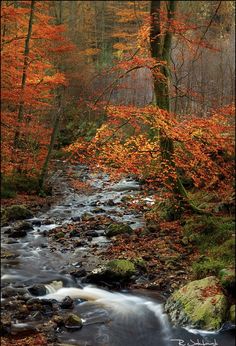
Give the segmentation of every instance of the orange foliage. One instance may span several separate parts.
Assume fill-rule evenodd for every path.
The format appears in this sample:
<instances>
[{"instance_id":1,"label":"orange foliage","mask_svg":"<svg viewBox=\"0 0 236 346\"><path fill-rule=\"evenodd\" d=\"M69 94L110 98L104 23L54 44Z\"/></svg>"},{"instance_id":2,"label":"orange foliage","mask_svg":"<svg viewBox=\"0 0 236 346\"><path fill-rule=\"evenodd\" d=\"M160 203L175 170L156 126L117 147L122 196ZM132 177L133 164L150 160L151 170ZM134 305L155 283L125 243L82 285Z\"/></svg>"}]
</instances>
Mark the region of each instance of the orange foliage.
<instances>
[{"instance_id":1,"label":"orange foliage","mask_svg":"<svg viewBox=\"0 0 236 346\"><path fill-rule=\"evenodd\" d=\"M34 173L40 169L47 153L47 147L50 140L51 130L49 121L45 121L48 110L53 107L54 96L53 91L59 86L66 85L66 81L65 76L56 69L53 63L53 58L52 51L64 48L69 49L68 45L65 41L62 35L64 27L52 24L53 18L48 15L49 2L36 2L33 16L32 34L30 39L26 70L26 81L24 89L22 91L22 78L25 58L24 51L26 37L28 29L31 1L18 2L17 7L12 1L11 3L4 1L2 5L2 40L1 53L2 71L1 88L2 116L1 120L2 126L2 172L6 174L10 173L16 168L28 173ZM16 131L19 131L24 142L19 148L14 149L14 139ZM24 112L22 121L18 122L18 115L19 107L23 102L24 108Z\"/></svg>"},{"instance_id":2,"label":"orange foliage","mask_svg":"<svg viewBox=\"0 0 236 346\"><path fill-rule=\"evenodd\" d=\"M222 192L230 186L233 178L234 161L232 159L234 152L234 128L232 124L232 118L235 106L231 105L213 112L209 118L186 117L180 122L174 114L151 106L140 108L128 106L109 106L108 111L108 121L101 126L93 140L89 144L81 138L75 143L69 146L66 150L73 153L74 158L84 163L89 163L94 167L108 171L113 175L124 174L135 174L150 183L153 187L166 186L170 192L174 189L170 182L174 182L177 177L176 171L188 178L196 188L211 189L216 189ZM169 138L173 140L175 147L174 160L175 168L170 162L162 160L158 135L160 130Z\"/></svg>"}]
</instances>

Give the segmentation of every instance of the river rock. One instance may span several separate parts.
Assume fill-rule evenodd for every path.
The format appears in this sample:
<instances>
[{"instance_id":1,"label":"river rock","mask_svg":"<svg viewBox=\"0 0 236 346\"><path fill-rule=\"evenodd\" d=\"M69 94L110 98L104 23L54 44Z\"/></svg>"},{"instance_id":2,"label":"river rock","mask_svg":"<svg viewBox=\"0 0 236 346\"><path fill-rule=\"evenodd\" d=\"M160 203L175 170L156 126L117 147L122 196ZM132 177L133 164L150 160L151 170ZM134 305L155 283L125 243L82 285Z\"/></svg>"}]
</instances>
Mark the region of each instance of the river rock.
<instances>
[{"instance_id":1,"label":"river rock","mask_svg":"<svg viewBox=\"0 0 236 346\"><path fill-rule=\"evenodd\" d=\"M14 238L18 238L25 237L27 234L28 233L24 230L14 230L7 236Z\"/></svg>"},{"instance_id":2,"label":"river rock","mask_svg":"<svg viewBox=\"0 0 236 346\"><path fill-rule=\"evenodd\" d=\"M133 233L133 229L127 224L121 223L111 223L108 227L105 232L105 235L110 238L111 237L122 234L131 234Z\"/></svg>"},{"instance_id":3,"label":"river rock","mask_svg":"<svg viewBox=\"0 0 236 346\"><path fill-rule=\"evenodd\" d=\"M73 216L75 217L71 217L71 220L75 222L80 221L81 221L81 216Z\"/></svg>"},{"instance_id":4,"label":"river rock","mask_svg":"<svg viewBox=\"0 0 236 346\"><path fill-rule=\"evenodd\" d=\"M29 324L23 323L16 323L11 325L11 335L16 335L21 334L19 335L24 335L24 337L31 335L38 332L38 329L35 327Z\"/></svg>"},{"instance_id":5,"label":"river rock","mask_svg":"<svg viewBox=\"0 0 236 346\"><path fill-rule=\"evenodd\" d=\"M104 204L104 205L111 206L115 206L116 203L112 200L114 199L111 199L107 200Z\"/></svg>"},{"instance_id":6,"label":"river rock","mask_svg":"<svg viewBox=\"0 0 236 346\"><path fill-rule=\"evenodd\" d=\"M70 314L65 318L64 323L66 328L71 329L81 329L83 325L82 318L81 320L80 316L74 314Z\"/></svg>"},{"instance_id":7,"label":"river rock","mask_svg":"<svg viewBox=\"0 0 236 346\"><path fill-rule=\"evenodd\" d=\"M18 296L22 296L26 294L27 294L27 290L24 288L5 287L3 288L2 289L2 298L6 298Z\"/></svg>"},{"instance_id":8,"label":"river rock","mask_svg":"<svg viewBox=\"0 0 236 346\"><path fill-rule=\"evenodd\" d=\"M86 270L83 268L75 270L74 270L70 272L70 276L71 275L77 278L78 277L82 277L86 276Z\"/></svg>"},{"instance_id":9,"label":"river rock","mask_svg":"<svg viewBox=\"0 0 236 346\"><path fill-rule=\"evenodd\" d=\"M87 236L92 237L97 237L100 235L95 231L88 231L84 234Z\"/></svg>"},{"instance_id":10,"label":"river rock","mask_svg":"<svg viewBox=\"0 0 236 346\"><path fill-rule=\"evenodd\" d=\"M6 208L3 212L2 217L2 221L5 222L20 220L32 218L33 216L32 212L24 206L22 205L13 205L11 206Z\"/></svg>"},{"instance_id":11,"label":"river rock","mask_svg":"<svg viewBox=\"0 0 236 346\"><path fill-rule=\"evenodd\" d=\"M94 270L86 277L86 281L88 282L95 283L112 283L110 284L117 283L117 282L122 283L130 281L131 277L136 273L135 265L130 261L128 260L122 260L118 259L120 260L114 260L110 261L105 265L98 268Z\"/></svg>"},{"instance_id":12,"label":"river rock","mask_svg":"<svg viewBox=\"0 0 236 346\"><path fill-rule=\"evenodd\" d=\"M19 254L14 253L8 250L2 249L1 250L1 258L4 259L13 259L19 256Z\"/></svg>"},{"instance_id":13,"label":"river rock","mask_svg":"<svg viewBox=\"0 0 236 346\"><path fill-rule=\"evenodd\" d=\"M60 305L61 308L64 309L72 309L74 305L73 300L68 296L64 298Z\"/></svg>"},{"instance_id":14,"label":"river rock","mask_svg":"<svg viewBox=\"0 0 236 346\"><path fill-rule=\"evenodd\" d=\"M80 237L80 230L76 229L72 230L71 230L69 234L69 237Z\"/></svg>"},{"instance_id":15,"label":"river rock","mask_svg":"<svg viewBox=\"0 0 236 346\"><path fill-rule=\"evenodd\" d=\"M9 334L11 329L11 319L10 315L1 315L0 331L0 335L3 336L5 336Z\"/></svg>"},{"instance_id":16,"label":"river rock","mask_svg":"<svg viewBox=\"0 0 236 346\"><path fill-rule=\"evenodd\" d=\"M229 321L233 324L235 325L236 323L235 315L236 309L236 305L231 305L230 309L229 310Z\"/></svg>"},{"instance_id":17,"label":"river rock","mask_svg":"<svg viewBox=\"0 0 236 346\"><path fill-rule=\"evenodd\" d=\"M42 225L49 225L54 224L54 220L51 219L47 219L42 221Z\"/></svg>"},{"instance_id":18,"label":"river rock","mask_svg":"<svg viewBox=\"0 0 236 346\"><path fill-rule=\"evenodd\" d=\"M19 222L16 226L15 224L14 229L18 231L25 230L31 230L33 229L32 225L33 224L27 221L21 221L23 222Z\"/></svg>"},{"instance_id":19,"label":"river rock","mask_svg":"<svg viewBox=\"0 0 236 346\"><path fill-rule=\"evenodd\" d=\"M36 284L34 285L29 288L28 289L31 294L35 296L41 296L46 295L47 291L45 286L42 284Z\"/></svg>"},{"instance_id":20,"label":"river rock","mask_svg":"<svg viewBox=\"0 0 236 346\"><path fill-rule=\"evenodd\" d=\"M81 220L84 221L90 221L94 219L94 216L90 213L85 212L82 216L81 214Z\"/></svg>"},{"instance_id":21,"label":"river rock","mask_svg":"<svg viewBox=\"0 0 236 346\"><path fill-rule=\"evenodd\" d=\"M37 226L39 226L39 228L42 224L42 220L38 219L34 219L30 222L32 222L32 225Z\"/></svg>"},{"instance_id":22,"label":"river rock","mask_svg":"<svg viewBox=\"0 0 236 346\"><path fill-rule=\"evenodd\" d=\"M212 276L199 280L193 281L189 283L173 293L167 301L165 305L165 310L169 315L173 323L179 325L188 325L195 328L207 330L215 330L219 329L225 320L227 308L227 300L221 288L219 280L216 277Z\"/></svg>"}]
</instances>

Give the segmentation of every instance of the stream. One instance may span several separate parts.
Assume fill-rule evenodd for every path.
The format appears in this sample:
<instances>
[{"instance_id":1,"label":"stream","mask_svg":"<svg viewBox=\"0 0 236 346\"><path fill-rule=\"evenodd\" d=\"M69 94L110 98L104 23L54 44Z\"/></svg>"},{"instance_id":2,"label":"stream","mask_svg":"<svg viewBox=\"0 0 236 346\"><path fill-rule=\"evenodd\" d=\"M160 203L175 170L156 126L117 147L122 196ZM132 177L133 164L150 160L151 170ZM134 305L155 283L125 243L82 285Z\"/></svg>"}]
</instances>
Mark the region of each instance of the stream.
<instances>
[{"instance_id":1,"label":"stream","mask_svg":"<svg viewBox=\"0 0 236 346\"><path fill-rule=\"evenodd\" d=\"M145 225L140 213L124 209L120 204L123 197L139 195L140 191L139 183L131 178L123 179L117 183L112 183L106 174L92 174L86 167L78 166L73 169L75 174L94 187L94 191L88 194L79 195L61 178L60 188L63 192L63 199L46 212L40 214L35 218L29 220L33 225L33 230L27 232L27 236L22 238L11 238L7 227L2 227L2 250L14 253L14 257L4 258L1 262L1 277L2 287L28 288L35 284L44 284L48 292L39 299L61 301L68 296L74 300L74 305L70 312L80 315L83 321L83 327L79 329L58 328L56 332L57 340L56 345L62 344L84 346L178 346L210 345L229 346L234 345L235 340L231 330L226 330L213 333L172 326L163 312L164 297L154 291L147 290L121 291L110 291L86 284L79 278L75 278L68 273L67 267L92 269L97 267L97 259L92 253L94 243L99 248L106 248L110 242L104 235L104 230L99 230L99 234L88 243L73 250L69 248L61 251L48 245L48 238L45 234L56 227L65 225L79 218L85 213L96 215L104 214L115 220L127 223L134 229ZM13 323L16 331L27 325L36 325L41 322L26 317L23 322L16 319ZM2 298L2 308L10 302L11 298ZM152 198L146 199L151 204Z\"/></svg>"}]
</instances>

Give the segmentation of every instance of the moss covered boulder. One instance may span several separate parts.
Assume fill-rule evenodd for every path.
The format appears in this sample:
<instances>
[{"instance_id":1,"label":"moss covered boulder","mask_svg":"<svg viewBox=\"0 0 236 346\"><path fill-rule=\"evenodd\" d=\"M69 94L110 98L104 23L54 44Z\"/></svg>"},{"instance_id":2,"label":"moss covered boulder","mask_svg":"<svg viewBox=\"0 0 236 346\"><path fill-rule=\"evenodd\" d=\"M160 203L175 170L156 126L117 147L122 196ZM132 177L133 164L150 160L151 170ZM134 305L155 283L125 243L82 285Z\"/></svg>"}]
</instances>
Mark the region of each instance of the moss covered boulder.
<instances>
[{"instance_id":1,"label":"moss covered boulder","mask_svg":"<svg viewBox=\"0 0 236 346\"><path fill-rule=\"evenodd\" d=\"M122 284L129 282L132 278L133 275L137 273L134 263L128 260L119 259L110 261L105 265L94 270L87 276L86 281L91 283L102 284L106 283L107 284L114 286Z\"/></svg>"},{"instance_id":2,"label":"moss covered boulder","mask_svg":"<svg viewBox=\"0 0 236 346\"><path fill-rule=\"evenodd\" d=\"M2 214L2 222L5 223L12 221L28 219L32 217L33 217L33 213L23 205L13 205L9 207L5 208Z\"/></svg>"},{"instance_id":3,"label":"moss covered boulder","mask_svg":"<svg viewBox=\"0 0 236 346\"><path fill-rule=\"evenodd\" d=\"M123 234L131 234L133 233L133 229L127 224L121 223L113 223L109 225L105 233L108 238L118 235Z\"/></svg>"},{"instance_id":4,"label":"moss covered boulder","mask_svg":"<svg viewBox=\"0 0 236 346\"><path fill-rule=\"evenodd\" d=\"M119 260L113 260L107 263L106 268L107 273L112 277L119 279L127 279L134 275L136 271L135 266L131 261L127 260L121 260L117 259Z\"/></svg>"},{"instance_id":5,"label":"moss covered boulder","mask_svg":"<svg viewBox=\"0 0 236 346\"><path fill-rule=\"evenodd\" d=\"M198 329L211 330L215 330L219 329L226 319L227 311L227 300L221 288L219 280L216 277L212 276L199 280L193 281L173 293L167 301L165 305L165 310L169 315L173 323L179 325L188 325Z\"/></svg>"}]
</instances>

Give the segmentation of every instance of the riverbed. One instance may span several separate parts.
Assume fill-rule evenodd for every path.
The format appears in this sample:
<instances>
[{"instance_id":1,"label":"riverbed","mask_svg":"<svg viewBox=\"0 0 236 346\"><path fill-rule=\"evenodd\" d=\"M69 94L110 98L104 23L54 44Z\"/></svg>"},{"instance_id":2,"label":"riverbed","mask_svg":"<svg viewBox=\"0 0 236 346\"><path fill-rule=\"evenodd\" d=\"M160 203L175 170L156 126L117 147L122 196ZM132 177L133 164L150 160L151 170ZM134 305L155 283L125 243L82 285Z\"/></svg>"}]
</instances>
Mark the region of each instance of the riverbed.
<instances>
[{"instance_id":1,"label":"riverbed","mask_svg":"<svg viewBox=\"0 0 236 346\"><path fill-rule=\"evenodd\" d=\"M115 221L129 224L134 230L144 226L145 221L141 212L125 208L120 201L127 197L135 199L141 192L139 183L131 177L121 179L118 183L111 182L108 175L102 173L96 174L90 172L85 166L75 166L72 173L94 189L88 193L79 194L61 178L60 187L63 192L63 198L46 211L29 220L33 229L27 232L27 236L20 238L12 238L8 227L2 227L2 250L12 255L3 258L1 276L2 288L25 289L28 293L21 298L26 302L34 296L26 290L37 283L46 287L46 293L38 298L40 299L57 302L57 315L65 316L68 312L80 315L83 321L83 326L80 330L58 325L53 331L53 336L49 341L49 345L67 344L85 346L127 346L210 345L229 346L234 345L235 340L232 330L224 330L212 333L177 327L172 326L163 310L163 304L165 300L165 292L158 292L147 290L111 290L84 283L81 278L70 274L73 270L82 270L91 271L103 262L98 253L108 247L110 241L106 236L102 227L96 230L98 236L87 239L81 246L73 247L73 238L70 243L57 245L48 235L56 228L70 225L75 221L81 221L84 215L90 215L98 217L108 217ZM35 314L31 313L16 318L12 312L11 330L16 334L31 328L39 329L49 321L53 313L42 313L35 319ZM60 309L60 302L69 295L73 300L73 305L68 309ZM6 312L14 302L11 297L4 297L2 301L2 311ZM146 197L147 203L152 203L152 196Z\"/></svg>"}]
</instances>

